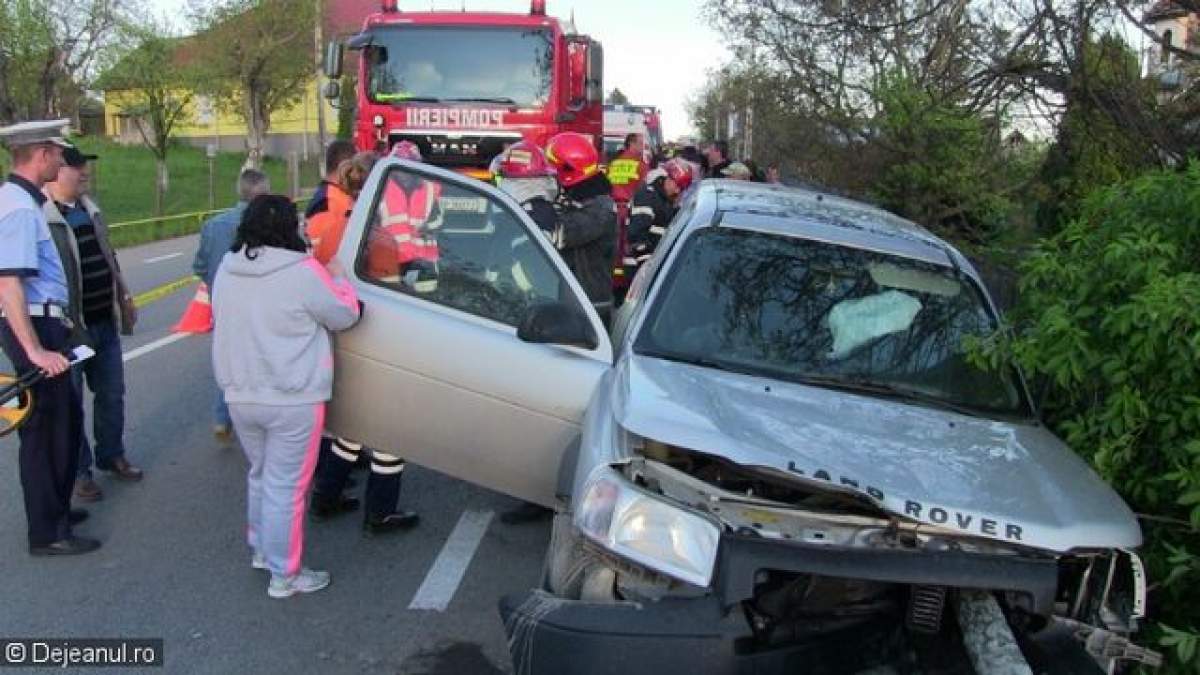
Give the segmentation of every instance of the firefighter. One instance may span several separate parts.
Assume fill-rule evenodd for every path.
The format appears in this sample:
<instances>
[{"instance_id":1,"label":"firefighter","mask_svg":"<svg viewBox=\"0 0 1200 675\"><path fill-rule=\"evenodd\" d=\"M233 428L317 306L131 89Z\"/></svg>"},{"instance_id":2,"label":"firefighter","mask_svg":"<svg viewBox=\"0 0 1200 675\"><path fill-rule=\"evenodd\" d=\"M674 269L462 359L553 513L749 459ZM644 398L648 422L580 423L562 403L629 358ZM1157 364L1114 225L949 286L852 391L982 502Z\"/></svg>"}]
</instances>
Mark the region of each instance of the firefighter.
<instances>
[{"instance_id":1,"label":"firefighter","mask_svg":"<svg viewBox=\"0 0 1200 675\"><path fill-rule=\"evenodd\" d=\"M559 218L551 239L607 326L613 307L613 258L617 241L617 218L609 181L599 170L599 155L592 141L584 135L574 132L563 132L551 138L546 146L546 157L555 169L558 182L563 190L558 200Z\"/></svg>"},{"instance_id":2,"label":"firefighter","mask_svg":"<svg viewBox=\"0 0 1200 675\"><path fill-rule=\"evenodd\" d=\"M544 233L551 237L556 227L558 218L554 207L559 191L554 169L550 165L542 149L532 143L523 141L507 147L493 162L497 185L516 200Z\"/></svg>"},{"instance_id":3,"label":"firefighter","mask_svg":"<svg viewBox=\"0 0 1200 675\"><path fill-rule=\"evenodd\" d=\"M428 293L437 290L437 269L439 252L436 235L443 222L443 215L440 207L441 183L425 180L407 171L393 171L385 185L378 213L378 228L393 239L396 251L398 276L403 285L419 293ZM390 153L392 157L418 162L423 161L419 148L411 141L401 141L395 145Z\"/></svg>"},{"instance_id":4,"label":"firefighter","mask_svg":"<svg viewBox=\"0 0 1200 675\"><path fill-rule=\"evenodd\" d=\"M614 289L616 304L620 304L628 287L630 279L626 276L622 260L628 253L627 229L629 213L629 204L635 194L641 187L649 169L645 160L646 151L644 137L638 133L631 133L626 136L623 149L609 164L607 172L608 179L612 185L612 197L616 204L618 225L618 238L614 261Z\"/></svg>"},{"instance_id":5,"label":"firefighter","mask_svg":"<svg viewBox=\"0 0 1200 675\"><path fill-rule=\"evenodd\" d=\"M681 197L691 184L694 175L691 166L678 158L665 162L648 175L646 185L634 196L629 223L630 256L626 258L627 274L632 275L640 265L650 258L672 219Z\"/></svg>"},{"instance_id":6,"label":"firefighter","mask_svg":"<svg viewBox=\"0 0 1200 675\"><path fill-rule=\"evenodd\" d=\"M640 187L649 169L645 160L645 144L642 135L637 133L631 133L626 136L623 149L619 155L610 162L607 173L608 179L612 186L612 198L618 203L629 202Z\"/></svg>"},{"instance_id":7,"label":"firefighter","mask_svg":"<svg viewBox=\"0 0 1200 675\"><path fill-rule=\"evenodd\" d=\"M358 509L359 500L344 496L351 470L365 453L370 458L370 471L365 492L366 504L363 527L368 534L380 534L410 528L418 523L419 514L397 508L405 462L401 457L369 448L345 438L322 438L321 459L317 468L316 484L311 503L311 511L315 519L325 519ZM313 241L314 256L324 264L336 254L355 199L359 195L373 164L373 153L361 153L339 167L337 183L329 188L329 208L309 220L309 234ZM367 260L368 274L377 278L398 278L399 248L391 240L382 242L372 240L368 246ZM389 226L382 219L388 215L387 207L381 204L379 227L373 230L394 235L383 227L398 227L399 219ZM406 148L392 152L396 156L410 157L411 149Z\"/></svg>"}]
</instances>

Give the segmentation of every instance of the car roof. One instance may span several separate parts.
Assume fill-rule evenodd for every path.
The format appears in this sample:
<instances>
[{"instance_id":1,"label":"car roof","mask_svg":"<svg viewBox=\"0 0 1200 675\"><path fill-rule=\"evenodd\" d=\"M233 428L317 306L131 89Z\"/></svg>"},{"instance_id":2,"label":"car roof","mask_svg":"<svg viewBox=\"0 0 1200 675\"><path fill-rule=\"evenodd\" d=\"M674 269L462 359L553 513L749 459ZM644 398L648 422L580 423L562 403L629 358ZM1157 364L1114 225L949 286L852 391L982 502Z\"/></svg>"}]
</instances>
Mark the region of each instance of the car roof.
<instances>
[{"instance_id":1,"label":"car roof","mask_svg":"<svg viewBox=\"0 0 1200 675\"><path fill-rule=\"evenodd\" d=\"M963 257L949 244L918 225L877 207L812 189L734 180L706 180L701 183L699 199L710 203L718 226L761 231L784 236L800 237L922 260L947 266L966 268L974 276L974 271Z\"/></svg>"}]
</instances>

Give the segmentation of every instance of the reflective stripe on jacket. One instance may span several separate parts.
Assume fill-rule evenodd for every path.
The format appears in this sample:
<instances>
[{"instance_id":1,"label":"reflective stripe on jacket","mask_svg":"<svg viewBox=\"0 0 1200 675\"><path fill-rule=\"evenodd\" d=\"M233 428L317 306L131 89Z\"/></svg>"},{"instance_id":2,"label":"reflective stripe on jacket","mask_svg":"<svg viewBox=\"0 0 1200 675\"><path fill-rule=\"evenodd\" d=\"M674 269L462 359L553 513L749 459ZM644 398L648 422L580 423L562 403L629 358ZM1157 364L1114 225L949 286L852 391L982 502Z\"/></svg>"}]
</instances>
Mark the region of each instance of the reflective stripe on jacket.
<instances>
[{"instance_id":1,"label":"reflective stripe on jacket","mask_svg":"<svg viewBox=\"0 0 1200 675\"><path fill-rule=\"evenodd\" d=\"M391 237L396 247L397 261L402 268L408 262L419 260L436 262L439 257L437 240L429 235L441 226L442 217L437 202L441 195L441 184L423 180L410 194L397 182L388 180L379 209L379 227Z\"/></svg>"}]
</instances>

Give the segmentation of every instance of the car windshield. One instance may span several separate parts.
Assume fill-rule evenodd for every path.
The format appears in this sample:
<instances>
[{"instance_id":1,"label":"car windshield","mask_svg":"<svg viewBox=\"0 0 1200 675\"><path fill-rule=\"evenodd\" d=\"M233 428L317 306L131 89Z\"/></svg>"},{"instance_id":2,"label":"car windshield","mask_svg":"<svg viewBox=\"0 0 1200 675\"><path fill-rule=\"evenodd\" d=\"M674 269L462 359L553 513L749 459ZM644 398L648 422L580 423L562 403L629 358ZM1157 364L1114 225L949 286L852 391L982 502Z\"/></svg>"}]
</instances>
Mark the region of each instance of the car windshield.
<instances>
[{"instance_id":1,"label":"car windshield","mask_svg":"<svg viewBox=\"0 0 1200 675\"><path fill-rule=\"evenodd\" d=\"M488 102L525 107L539 107L547 104L552 78L552 40L548 31L516 28L407 26L376 29L366 50L368 69L367 93L374 102L401 102L409 100L436 102Z\"/></svg>"},{"instance_id":2,"label":"car windshield","mask_svg":"<svg viewBox=\"0 0 1200 675\"><path fill-rule=\"evenodd\" d=\"M1015 372L999 374L975 368L964 357L963 338L993 333L995 324L975 284L953 269L901 257L805 239L742 230L706 229L689 238L676 259L634 345L635 353L751 374L902 399L979 414L1027 416L1029 410L1015 382Z\"/></svg>"}]
</instances>

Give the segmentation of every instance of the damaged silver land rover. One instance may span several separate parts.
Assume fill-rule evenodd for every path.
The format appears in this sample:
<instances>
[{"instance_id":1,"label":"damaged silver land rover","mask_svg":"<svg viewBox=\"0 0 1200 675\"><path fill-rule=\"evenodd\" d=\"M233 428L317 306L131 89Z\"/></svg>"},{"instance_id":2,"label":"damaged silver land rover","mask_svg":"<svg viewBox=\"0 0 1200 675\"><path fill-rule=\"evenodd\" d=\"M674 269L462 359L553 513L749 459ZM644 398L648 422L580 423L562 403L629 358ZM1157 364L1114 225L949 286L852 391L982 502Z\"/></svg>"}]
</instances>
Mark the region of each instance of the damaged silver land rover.
<instances>
[{"instance_id":1,"label":"damaged silver land rover","mask_svg":"<svg viewBox=\"0 0 1200 675\"><path fill-rule=\"evenodd\" d=\"M970 264L948 245L910 224L873 209L817 194L734 184L709 184L679 218L654 263L643 272L615 328L616 364L592 401L549 553L544 588L509 600L504 609L518 669L531 672L850 672L886 663L907 663L944 673L973 662L982 673L1003 659L1025 660L1044 673L1077 670L1088 639L1106 669L1115 657L1154 660L1126 641L1144 610L1145 583L1134 549L1142 542L1137 521L1119 497L1059 440L1038 423L1018 372L987 373L970 366L963 356L963 339L995 331L997 315ZM1016 650L978 647L963 634L986 629L960 613L967 589L992 593L1015 637Z\"/></svg>"},{"instance_id":2,"label":"damaged silver land rover","mask_svg":"<svg viewBox=\"0 0 1200 675\"><path fill-rule=\"evenodd\" d=\"M801 189L707 180L684 205L651 261L639 272L609 334L567 270L519 207L495 189L435 168L390 160L376 167L367 196L398 171L440 183L448 222L439 235L438 283L432 294L369 271L378 214L369 199L359 200L340 253L366 306L363 323L337 340L337 395L331 407L332 430L380 448L396 447L418 463L557 509L541 587L507 597L500 604L518 673L683 673L856 672L891 663L903 672L1110 672L1129 661L1153 664L1158 658L1130 642L1145 611L1146 580L1135 550L1143 541L1138 523L1123 501L1039 421L1020 373L976 370L964 358L964 338L995 332L998 315L975 270L954 248L911 223L862 204Z\"/></svg>"}]
</instances>

